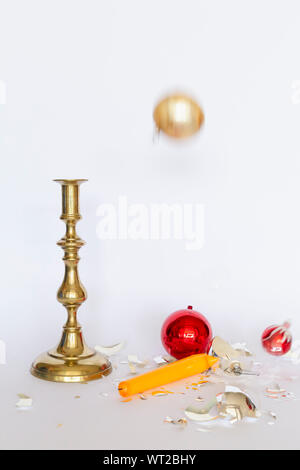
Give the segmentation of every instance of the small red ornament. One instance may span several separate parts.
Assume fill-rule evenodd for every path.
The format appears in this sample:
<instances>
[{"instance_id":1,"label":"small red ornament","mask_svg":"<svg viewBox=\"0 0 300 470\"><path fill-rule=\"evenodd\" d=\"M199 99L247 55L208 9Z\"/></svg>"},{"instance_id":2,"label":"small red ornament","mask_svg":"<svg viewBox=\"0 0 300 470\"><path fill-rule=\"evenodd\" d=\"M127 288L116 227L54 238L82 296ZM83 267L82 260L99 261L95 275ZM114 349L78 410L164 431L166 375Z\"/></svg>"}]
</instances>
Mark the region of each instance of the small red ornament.
<instances>
[{"instance_id":1,"label":"small red ornament","mask_svg":"<svg viewBox=\"0 0 300 470\"><path fill-rule=\"evenodd\" d=\"M161 334L161 338L163 345L168 353L177 359L181 359L194 354L203 353L207 353L212 339L212 330L210 325L206 318L201 314L194 310L192 306L188 306L188 309L179 310L170 315L165 321L162 327Z\"/></svg>"},{"instance_id":2,"label":"small red ornament","mask_svg":"<svg viewBox=\"0 0 300 470\"><path fill-rule=\"evenodd\" d=\"M290 326L291 325L287 322L282 325L273 325L267 328L263 333L261 338L264 349L269 353L276 356L280 356L286 354L290 350L292 343L292 337L289 331Z\"/></svg>"}]
</instances>

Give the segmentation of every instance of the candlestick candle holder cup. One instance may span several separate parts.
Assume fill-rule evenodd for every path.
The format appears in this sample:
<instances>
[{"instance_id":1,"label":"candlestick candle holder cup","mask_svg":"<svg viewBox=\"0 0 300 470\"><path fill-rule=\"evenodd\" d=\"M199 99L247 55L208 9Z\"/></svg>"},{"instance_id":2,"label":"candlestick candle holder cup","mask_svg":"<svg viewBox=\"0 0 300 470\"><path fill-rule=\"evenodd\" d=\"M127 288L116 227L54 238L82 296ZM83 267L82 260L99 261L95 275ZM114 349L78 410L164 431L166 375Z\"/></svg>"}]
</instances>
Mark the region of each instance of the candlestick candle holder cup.
<instances>
[{"instance_id":1,"label":"candlestick candle holder cup","mask_svg":"<svg viewBox=\"0 0 300 470\"><path fill-rule=\"evenodd\" d=\"M86 291L81 282L78 275L79 249L85 244L76 233L76 224L81 218L79 211L79 188L84 179L68 180L55 180L62 185L62 214L60 218L66 223L66 232L63 238L57 243L64 251L65 274L62 284L57 293L57 299L67 310L68 317L63 329L61 340L56 348L39 356L31 366L31 373L38 378L55 382L80 383L100 378L111 373L111 365L107 358L86 345L82 336L81 327L77 321L77 310L87 297Z\"/></svg>"}]
</instances>

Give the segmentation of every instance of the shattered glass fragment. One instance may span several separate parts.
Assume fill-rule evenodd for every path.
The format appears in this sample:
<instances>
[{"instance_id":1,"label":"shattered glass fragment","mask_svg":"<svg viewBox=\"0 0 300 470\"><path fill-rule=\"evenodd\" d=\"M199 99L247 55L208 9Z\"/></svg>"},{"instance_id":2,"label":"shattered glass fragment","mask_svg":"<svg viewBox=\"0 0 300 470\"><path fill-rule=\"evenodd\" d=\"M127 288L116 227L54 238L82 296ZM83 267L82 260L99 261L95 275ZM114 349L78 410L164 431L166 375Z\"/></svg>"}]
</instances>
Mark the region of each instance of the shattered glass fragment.
<instances>
[{"instance_id":1,"label":"shattered glass fragment","mask_svg":"<svg viewBox=\"0 0 300 470\"><path fill-rule=\"evenodd\" d=\"M294 393L287 391L283 388L277 383L273 383L266 387L265 391L265 395L267 398L276 399L286 398L289 399L296 399Z\"/></svg>"},{"instance_id":2,"label":"shattered glass fragment","mask_svg":"<svg viewBox=\"0 0 300 470\"><path fill-rule=\"evenodd\" d=\"M231 418L231 422L234 423L241 420L246 417L255 418L259 417L261 414L257 409L254 403L249 396L236 387L226 386L225 392L220 394L217 396L219 416L226 418Z\"/></svg>"},{"instance_id":3,"label":"shattered glass fragment","mask_svg":"<svg viewBox=\"0 0 300 470\"><path fill-rule=\"evenodd\" d=\"M196 397L195 400L200 402L204 402L205 401L204 398L203 398L199 396L200 397Z\"/></svg>"},{"instance_id":4,"label":"shattered glass fragment","mask_svg":"<svg viewBox=\"0 0 300 470\"><path fill-rule=\"evenodd\" d=\"M164 357L160 356L157 356L153 358L154 362L159 366L167 364L168 360L167 362Z\"/></svg>"},{"instance_id":5,"label":"shattered glass fragment","mask_svg":"<svg viewBox=\"0 0 300 470\"><path fill-rule=\"evenodd\" d=\"M244 356L249 355L235 349L227 342L221 338L217 336L212 341L211 351L213 354L221 359L220 368L225 372L229 374L236 375L258 375L258 373L250 370L246 368L245 364L239 360L240 356Z\"/></svg>"},{"instance_id":6,"label":"shattered glass fragment","mask_svg":"<svg viewBox=\"0 0 300 470\"><path fill-rule=\"evenodd\" d=\"M120 343L110 346L105 346L97 345L95 346L95 350L107 356L109 356L113 355L117 353L125 346L125 342L120 342Z\"/></svg>"},{"instance_id":7,"label":"shattered glass fragment","mask_svg":"<svg viewBox=\"0 0 300 470\"><path fill-rule=\"evenodd\" d=\"M149 362L146 361L141 361L138 357L137 355L128 355L128 363L130 363L138 366L143 367Z\"/></svg>"},{"instance_id":8,"label":"shattered glass fragment","mask_svg":"<svg viewBox=\"0 0 300 470\"><path fill-rule=\"evenodd\" d=\"M172 420L174 419L168 416L166 416L164 420L164 422L169 423L173 423L174 420Z\"/></svg>"},{"instance_id":9,"label":"shattered glass fragment","mask_svg":"<svg viewBox=\"0 0 300 470\"><path fill-rule=\"evenodd\" d=\"M137 373L136 368L136 367L133 363L129 362L128 364L130 371L131 374L134 375Z\"/></svg>"},{"instance_id":10,"label":"shattered glass fragment","mask_svg":"<svg viewBox=\"0 0 300 470\"><path fill-rule=\"evenodd\" d=\"M238 351L237 351L227 342L221 338L217 336L213 339L211 347L213 354L221 358L222 358L226 359L230 361L236 359L238 359L240 355Z\"/></svg>"},{"instance_id":11,"label":"shattered glass fragment","mask_svg":"<svg viewBox=\"0 0 300 470\"><path fill-rule=\"evenodd\" d=\"M266 392L270 394L281 394L286 392L286 390L280 387L280 385L276 383L272 384L270 384L270 385L266 387Z\"/></svg>"},{"instance_id":12,"label":"shattered glass fragment","mask_svg":"<svg viewBox=\"0 0 300 470\"><path fill-rule=\"evenodd\" d=\"M19 399L16 405L19 408L29 408L31 407L33 402L32 398L24 394L20 393L18 395Z\"/></svg>"},{"instance_id":13,"label":"shattered glass fragment","mask_svg":"<svg viewBox=\"0 0 300 470\"><path fill-rule=\"evenodd\" d=\"M164 422L177 425L181 425L186 426L187 424L187 420L184 418L174 419L168 416L166 418L165 416Z\"/></svg>"},{"instance_id":14,"label":"shattered glass fragment","mask_svg":"<svg viewBox=\"0 0 300 470\"><path fill-rule=\"evenodd\" d=\"M245 341L244 343L236 343L231 345L240 355L251 356L252 356L252 353L247 349Z\"/></svg>"},{"instance_id":15,"label":"shattered glass fragment","mask_svg":"<svg viewBox=\"0 0 300 470\"><path fill-rule=\"evenodd\" d=\"M200 428L202 427L198 428L197 427L196 431L206 433L211 432L211 430L206 428Z\"/></svg>"},{"instance_id":16,"label":"shattered glass fragment","mask_svg":"<svg viewBox=\"0 0 300 470\"><path fill-rule=\"evenodd\" d=\"M217 415L217 414L212 412L212 409L217 405L217 401L215 396L213 399L208 402L206 406L200 408L193 406L189 406L185 409L185 413L188 418L194 421L207 421L211 420L216 419Z\"/></svg>"},{"instance_id":17,"label":"shattered glass fragment","mask_svg":"<svg viewBox=\"0 0 300 470\"><path fill-rule=\"evenodd\" d=\"M300 340L296 340L295 342L294 340L290 350L285 354L284 359L286 359L290 360L293 364L297 365L300 364Z\"/></svg>"},{"instance_id":18,"label":"shattered glass fragment","mask_svg":"<svg viewBox=\"0 0 300 470\"><path fill-rule=\"evenodd\" d=\"M168 363L170 363L175 361L177 360L173 357L171 356L163 356L163 359Z\"/></svg>"}]
</instances>

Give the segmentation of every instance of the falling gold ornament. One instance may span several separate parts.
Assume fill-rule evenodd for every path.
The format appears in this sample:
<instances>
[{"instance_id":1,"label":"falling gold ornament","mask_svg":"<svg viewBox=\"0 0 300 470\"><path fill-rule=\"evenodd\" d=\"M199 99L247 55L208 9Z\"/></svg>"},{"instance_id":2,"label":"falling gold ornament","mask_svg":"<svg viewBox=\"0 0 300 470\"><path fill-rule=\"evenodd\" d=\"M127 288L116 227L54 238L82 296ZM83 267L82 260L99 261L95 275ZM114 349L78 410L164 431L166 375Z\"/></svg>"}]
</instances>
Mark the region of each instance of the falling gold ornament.
<instances>
[{"instance_id":1,"label":"falling gold ornament","mask_svg":"<svg viewBox=\"0 0 300 470\"><path fill-rule=\"evenodd\" d=\"M189 96L182 94L175 94L167 97L158 103L154 110L153 116L156 126L158 132L162 131L169 136L178 139L189 137L198 132L204 121L204 113L198 104Z\"/></svg>"}]
</instances>

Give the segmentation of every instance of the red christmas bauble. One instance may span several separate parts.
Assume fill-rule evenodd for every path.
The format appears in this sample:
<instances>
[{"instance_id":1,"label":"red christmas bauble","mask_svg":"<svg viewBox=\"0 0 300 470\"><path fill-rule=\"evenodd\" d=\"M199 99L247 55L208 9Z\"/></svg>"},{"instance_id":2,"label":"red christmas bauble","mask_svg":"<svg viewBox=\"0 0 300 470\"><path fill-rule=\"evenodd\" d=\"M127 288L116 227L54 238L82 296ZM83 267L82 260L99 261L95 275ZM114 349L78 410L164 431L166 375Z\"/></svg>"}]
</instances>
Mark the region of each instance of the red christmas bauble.
<instances>
[{"instance_id":1,"label":"red christmas bauble","mask_svg":"<svg viewBox=\"0 0 300 470\"><path fill-rule=\"evenodd\" d=\"M206 318L201 314L194 310L192 306L188 306L188 309L179 310L170 315L165 321L162 327L161 334L161 339L164 347L169 354L177 359L181 359L194 354L203 353L207 353L212 339L212 330L210 325Z\"/></svg>"},{"instance_id":2,"label":"red christmas bauble","mask_svg":"<svg viewBox=\"0 0 300 470\"><path fill-rule=\"evenodd\" d=\"M290 323L285 323L282 325L273 325L267 328L263 333L261 338L264 349L269 353L276 356L280 356L286 354L290 350L292 343L292 337L289 331Z\"/></svg>"}]
</instances>

